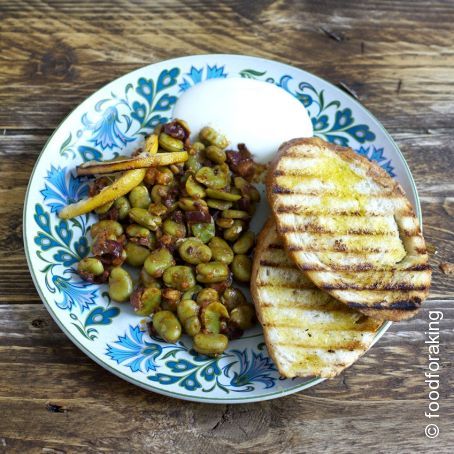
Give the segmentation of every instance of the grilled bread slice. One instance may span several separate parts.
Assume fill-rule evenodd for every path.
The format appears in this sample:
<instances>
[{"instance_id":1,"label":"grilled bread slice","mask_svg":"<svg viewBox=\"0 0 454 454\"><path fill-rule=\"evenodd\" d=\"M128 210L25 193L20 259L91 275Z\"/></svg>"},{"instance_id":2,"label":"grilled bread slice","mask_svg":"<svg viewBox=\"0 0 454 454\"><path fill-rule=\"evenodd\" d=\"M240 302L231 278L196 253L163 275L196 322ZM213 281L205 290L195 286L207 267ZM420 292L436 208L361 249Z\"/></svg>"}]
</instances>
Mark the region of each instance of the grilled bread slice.
<instances>
[{"instance_id":1,"label":"grilled bread slice","mask_svg":"<svg viewBox=\"0 0 454 454\"><path fill-rule=\"evenodd\" d=\"M259 236L255 253L251 282L251 291L255 304L257 315L263 327L268 351L282 376L290 378L297 376L305 377L316 376L327 378L333 377L357 360L372 344L375 334L382 322L369 318L339 302L328 294L318 289L290 260L277 234L274 221L269 220Z\"/></svg>"},{"instance_id":2,"label":"grilled bread slice","mask_svg":"<svg viewBox=\"0 0 454 454\"><path fill-rule=\"evenodd\" d=\"M267 183L268 198L274 214L278 230L293 261L317 286L349 306L377 319L398 321L414 316L428 293L431 279L431 273L425 243L418 221L410 204L399 184L377 165L360 156L351 149L334 145L317 138L305 139L295 139L283 144L269 171Z\"/></svg>"}]
</instances>

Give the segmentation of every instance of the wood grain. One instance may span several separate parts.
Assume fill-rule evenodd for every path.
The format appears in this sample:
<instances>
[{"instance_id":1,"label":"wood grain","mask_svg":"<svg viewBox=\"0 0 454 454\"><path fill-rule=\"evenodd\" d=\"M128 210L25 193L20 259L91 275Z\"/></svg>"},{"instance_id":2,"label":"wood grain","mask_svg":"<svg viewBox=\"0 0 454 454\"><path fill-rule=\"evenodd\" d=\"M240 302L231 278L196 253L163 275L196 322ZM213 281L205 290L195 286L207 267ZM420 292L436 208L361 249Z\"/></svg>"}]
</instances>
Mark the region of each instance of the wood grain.
<instances>
[{"instance_id":1,"label":"wood grain","mask_svg":"<svg viewBox=\"0 0 454 454\"><path fill-rule=\"evenodd\" d=\"M329 0L317 7L317 2L261 1L253 8L240 1L209 2L205 1L152 2L146 8L128 1L116 3L98 2L94 8L91 2L44 2L4 1L0 40L3 44L0 56L0 83L4 88L14 86L14 90L0 90L0 128L55 128L68 112L87 96L109 81L140 66L168 58L189 54L222 52L252 54L283 61L304 68L333 82L343 81L354 88L369 109L391 130L411 127L422 129L451 128L453 123L454 81L450 75L454 60L450 27L454 19L454 9L448 6L449 2L432 2L429 9L425 1L400 1L398 12L392 11L392 2L378 2L361 9L353 2ZM323 30L333 31L343 37L339 42L330 38Z\"/></svg>"},{"instance_id":2,"label":"wood grain","mask_svg":"<svg viewBox=\"0 0 454 454\"><path fill-rule=\"evenodd\" d=\"M244 453L362 452L451 452L454 444L454 402L450 388L454 375L452 364L454 353L454 277L443 274L437 267L441 262L454 262L454 150L454 75L454 9L451 1L375 0L360 2L341 0L270 0L242 1L176 0L134 1L2 0L0 8L0 256L0 453L186 452L211 453L215 450ZM393 325L376 346L341 376L301 393L272 401L243 405L208 405L179 401L148 392L125 382L96 365L66 338L41 304L27 269L22 242L22 206L28 179L41 148L62 119L86 97L111 80L144 65L177 56L204 53L235 53L260 56L288 63L355 90L361 102L377 116L398 143L414 175L422 203L425 237L438 251L431 261L434 268L432 294L417 318ZM428 395L423 375L428 363L425 331L430 310L442 310L441 339L440 436L432 441L424 436ZM61 406L60 412L51 412L49 404Z\"/></svg>"},{"instance_id":3,"label":"wood grain","mask_svg":"<svg viewBox=\"0 0 454 454\"><path fill-rule=\"evenodd\" d=\"M74 452L110 452L122 441L120 452L141 451L154 452L163 448L208 453L216 446L245 452L331 452L332 440L336 440L336 451L345 453L355 438L362 449L376 449L377 441L371 434L379 428L388 434L380 443L380 451L403 452L411 439L412 452L421 452L434 446L421 435L427 402L427 390L422 379L427 358L424 331L428 329L428 307L416 319L394 325L372 350L341 376L302 393L269 402L235 406L197 404L175 400L144 391L113 376L92 362L63 335L41 305L4 305L0 310L2 333L0 340L0 404L4 410L0 432L8 447L64 448ZM449 358L454 354L454 333L448 329L454 323L454 304L450 301L432 301L429 310L443 310L444 316L441 327L443 334L442 380L443 386L442 401L449 398L448 384L454 377ZM444 424L440 426L447 444L454 442L454 434L449 429L449 421L454 415L451 407L445 407L443 414ZM17 437L18 421L28 421L26 434ZM45 406L49 403L61 406L61 413L50 412ZM28 419L29 413L38 416L35 420ZM404 434L396 427L405 427Z\"/></svg>"}]
</instances>

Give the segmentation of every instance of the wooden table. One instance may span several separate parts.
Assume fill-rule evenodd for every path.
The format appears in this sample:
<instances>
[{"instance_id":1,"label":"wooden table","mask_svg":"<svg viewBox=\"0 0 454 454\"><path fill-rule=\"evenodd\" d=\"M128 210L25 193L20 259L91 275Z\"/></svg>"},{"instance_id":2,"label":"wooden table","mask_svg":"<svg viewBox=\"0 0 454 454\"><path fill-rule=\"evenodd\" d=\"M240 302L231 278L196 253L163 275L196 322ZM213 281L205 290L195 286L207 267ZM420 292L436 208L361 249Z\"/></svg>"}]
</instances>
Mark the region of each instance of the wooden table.
<instances>
[{"instance_id":1,"label":"wooden table","mask_svg":"<svg viewBox=\"0 0 454 454\"><path fill-rule=\"evenodd\" d=\"M452 452L454 441L454 401L452 397L454 321L454 279L438 270L439 263L454 261L454 49L454 3L441 0L352 1L194 0L150 1L147 6L128 0L67 1L1 0L0 5L0 375L0 452L193 452L197 453L220 452ZM381 120L401 148L415 177L421 199L426 239L439 251L431 258L434 269L431 297L416 319L396 324L365 357L339 377L302 393L272 401L243 405L204 405L170 399L138 388L106 372L77 349L56 326L41 303L28 271L22 245L22 207L25 191L35 160L49 135L74 107L105 83L138 67L173 57L201 53L238 53L266 57L298 66L336 83L343 83L356 92L361 102ZM441 326L439 438L429 439L424 435L429 399L423 373L428 364L427 331L429 310L443 310Z\"/></svg>"}]
</instances>

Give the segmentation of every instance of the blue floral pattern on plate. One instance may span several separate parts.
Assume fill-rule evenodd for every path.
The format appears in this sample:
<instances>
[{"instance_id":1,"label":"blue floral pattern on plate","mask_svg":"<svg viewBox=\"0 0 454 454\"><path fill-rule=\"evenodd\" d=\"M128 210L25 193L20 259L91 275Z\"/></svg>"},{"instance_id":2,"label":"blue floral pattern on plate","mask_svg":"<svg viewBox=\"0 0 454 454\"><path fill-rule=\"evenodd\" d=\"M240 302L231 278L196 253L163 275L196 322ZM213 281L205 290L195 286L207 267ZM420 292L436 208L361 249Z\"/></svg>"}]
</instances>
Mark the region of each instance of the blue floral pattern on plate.
<instances>
[{"instance_id":1,"label":"blue floral pattern on plate","mask_svg":"<svg viewBox=\"0 0 454 454\"><path fill-rule=\"evenodd\" d=\"M256 347L259 353L254 350L248 349L239 350L233 349L216 358L209 358L199 354L187 347L185 343L188 339L182 340L175 345L162 345L159 340L150 338L139 325L129 327L128 332L121 336L112 344L108 344L106 354L118 364L128 368L133 372L141 371L145 373L155 372L148 376L148 380L164 385L177 385L189 391L200 389L204 392L211 392L216 387L221 391L227 394L231 392L247 392L254 391L257 385L263 385L265 389L273 387L279 378L276 368L268 356L263 351L264 345L261 341Z\"/></svg>"},{"instance_id":2,"label":"blue floral pattern on plate","mask_svg":"<svg viewBox=\"0 0 454 454\"><path fill-rule=\"evenodd\" d=\"M232 343L227 351L218 358L210 358L194 353L189 338L184 337L175 345L166 344L146 333L128 305L111 303L105 288L82 281L74 271L75 264L89 253L88 230L95 218L88 214L68 221L58 219L57 213L64 206L87 195L88 180L74 177L74 166L89 160L109 159L129 151L140 144L144 136L160 123L166 122L179 95L194 85L206 79L232 77L249 77L275 84L295 96L306 108L310 114L316 135L335 143L351 146L360 154L379 163L391 176L397 176L415 195L411 178L397 149L380 125L359 105L341 91L306 72L267 60L237 56L195 56L152 65L127 75L98 91L70 115L50 139L38 161L31 179L24 210L24 236L29 265L38 290L49 311L72 340L89 355L109 370L145 388L185 399L218 402L235 402L261 400L280 396L315 385L321 380L299 379L291 380L281 379L267 352L259 329Z\"/></svg>"}]
</instances>

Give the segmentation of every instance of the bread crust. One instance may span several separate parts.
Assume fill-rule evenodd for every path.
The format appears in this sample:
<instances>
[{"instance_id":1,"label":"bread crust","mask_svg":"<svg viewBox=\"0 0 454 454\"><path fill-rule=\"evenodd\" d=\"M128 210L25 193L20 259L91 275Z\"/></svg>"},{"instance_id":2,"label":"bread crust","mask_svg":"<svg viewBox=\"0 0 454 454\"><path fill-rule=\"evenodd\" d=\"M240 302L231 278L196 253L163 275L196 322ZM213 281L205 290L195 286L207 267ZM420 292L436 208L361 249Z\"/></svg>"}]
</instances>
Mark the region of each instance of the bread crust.
<instances>
[{"instance_id":1,"label":"bread crust","mask_svg":"<svg viewBox=\"0 0 454 454\"><path fill-rule=\"evenodd\" d=\"M260 303L260 299L257 286L257 279L260 266L260 258L267 247L266 239L270 230L274 226L274 222L272 219L268 219L257 238L256 246L254 252L253 267L252 265L250 291L253 301L258 321L263 327L264 323L263 316L262 307ZM277 368L281 376L288 378L294 378L287 376L286 371L282 368L280 363L273 348L269 348L272 345L268 335L268 331L264 329L263 332L264 338L267 348L269 354Z\"/></svg>"}]
</instances>

